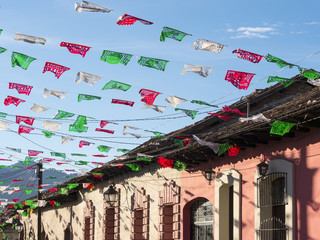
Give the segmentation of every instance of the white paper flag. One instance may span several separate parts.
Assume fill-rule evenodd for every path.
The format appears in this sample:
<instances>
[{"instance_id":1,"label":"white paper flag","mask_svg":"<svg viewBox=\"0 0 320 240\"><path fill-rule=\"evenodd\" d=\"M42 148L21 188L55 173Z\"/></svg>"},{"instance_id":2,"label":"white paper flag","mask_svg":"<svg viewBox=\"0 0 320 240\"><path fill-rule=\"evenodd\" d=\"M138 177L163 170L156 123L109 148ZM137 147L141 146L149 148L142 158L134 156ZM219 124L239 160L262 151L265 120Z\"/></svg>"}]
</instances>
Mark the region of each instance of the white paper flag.
<instances>
[{"instance_id":1,"label":"white paper flag","mask_svg":"<svg viewBox=\"0 0 320 240\"><path fill-rule=\"evenodd\" d=\"M46 111L50 109L50 107L48 107L38 104L34 103L32 107L29 109L36 113L40 113Z\"/></svg>"},{"instance_id":2,"label":"white paper flag","mask_svg":"<svg viewBox=\"0 0 320 240\"><path fill-rule=\"evenodd\" d=\"M257 122L268 122L272 120L267 118L261 113L256 115L255 115L251 117L245 118L239 118L239 121L242 122L250 122L248 121Z\"/></svg>"},{"instance_id":3,"label":"white paper flag","mask_svg":"<svg viewBox=\"0 0 320 240\"><path fill-rule=\"evenodd\" d=\"M220 53L223 48L223 47L227 45L225 45L218 43L214 42L204 39L197 39L192 46L193 48L194 46L195 50L202 50L209 51L213 52Z\"/></svg>"},{"instance_id":4,"label":"white paper flag","mask_svg":"<svg viewBox=\"0 0 320 240\"><path fill-rule=\"evenodd\" d=\"M0 120L0 131L3 131L7 129L10 125L10 123L3 121Z\"/></svg>"},{"instance_id":5,"label":"white paper flag","mask_svg":"<svg viewBox=\"0 0 320 240\"><path fill-rule=\"evenodd\" d=\"M42 124L44 129L51 131L56 131L60 129L62 124L50 121L44 120Z\"/></svg>"},{"instance_id":6,"label":"white paper flag","mask_svg":"<svg viewBox=\"0 0 320 240\"><path fill-rule=\"evenodd\" d=\"M127 135L128 134L133 136L137 138L139 138L143 135L140 134L138 134L127 132L125 131L128 129L139 130L140 128L130 126L126 125L125 125L123 129L123 135Z\"/></svg>"},{"instance_id":7,"label":"white paper flag","mask_svg":"<svg viewBox=\"0 0 320 240\"><path fill-rule=\"evenodd\" d=\"M8 149L16 152L21 153L21 149L13 148L9 147L5 147Z\"/></svg>"},{"instance_id":8,"label":"white paper flag","mask_svg":"<svg viewBox=\"0 0 320 240\"><path fill-rule=\"evenodd\" d=\"M320 78L316 79L308 79L307 82L312 85L317 86L319 87L320 85Z\"/></svg>"},{"instance_id":9,"label":"white paper flag","mask_svg":"<svg viewBox=\"0 0 320 240\"><path fill-rule=\"evenodd\" d=\"M163 113L166 107L165 106L155 105L144 104L142 107L142 109L152 109L158 112Z\"/></svg>"},{"instance_id":10,"label":"white paper flag","mask_svg":"<svg viewBox=\"0 0 320 240\"><path fill-rule=\"evenodd\" d=\"M197 136L193 135L193 138L201 145L209 147L211 149L217 154L219 149L219 144L217 143L209 142L199 139Z\"/></svg>"},{"instance_id":11,"label":"white paper flag","mask_svg":"<svg viewBox=\"0 0 320 240\"><path fill-rule=\"evenodd\" d=\"M46 200L38 200L38 207L45 207L45 206L47 202Z\"/></svg>"},{"instance_id":12,"label":"white paper flag","mask_svg":"<svg viewBox=\"0 0 320 240\"><path fill-rule=\"evenodd\" d=\"M212 67L208 67L197 65L189 64L185 64L184 67L183 71L182 69L181 75L183 75L187 72L193 72L203 77L207 77L213 69Z\"/></svg>"},{"instance_id":13,"label":"white paper flag","mask_svg":"<svg viewBox=\"0 0 320 240\"><path fill-rule=\"evenodd\" d=\"M68 143L69 141L73 141L76 139L66 136L61 136L62 140L62 144Z\"/></svg>"},{"instance_id":14,"label":"white paper flag","mask_svg":"<svg viewBox=\"0 0 320 240\"><path fill-rule=\"evenodd\" d=\"M96 83L101 79L102 79L101 77L94 75L82 72L78 72L76 76L75 82L78 83L82 82L82 81L86 83L91 86L92 86Z\"/></svg>"},{"instance_id":15,"label":"white paper flag","mask_svg":"<svg viewBox=\"0 0 320 240\"><path fill-rule=\"evenodd\" d=\"M141 153L137 153L137 157L151 158L153 158L153 156L151 155L149 155Z\"/></svg>"},{"instance_id":16,"label":"white paper flag","mask_svg":"<svg viewBox=\"0 0 320 240\"><path fill-rule=\"evenodd\" d=\"M107 8L96 5L87 1L82 1L82 3L75 3L75 10L80 13L83 11L94 12L106 12L108 13L113 10L108 8Z\"/></svg>"},{"instance_id":17,"label":"white paper flag","mask_svg":"<svg viewBox=\"0 0 320 240\"><path fill-rule=\"evenodd\" d=\"M123 132L123 135L131 135L139 139L142 135L141 134L137 134L129 132Z\"/></svg>"},{"instance_id":18,"label":"white paper flag","mask_svg":"<svg viewBox=\"0 0 320 240\"><path fill-rule=\"evenodd\" d=\"M15 36L14 40L22 41L25 42L33 44L40 44L44 45L46 43L46 39L44 38L32 36L27 35L18 33L16 33Z\"/></svg>"},{"instance_id":19,"label":"white paper flag","mask_svg":"<svg viewBox=\"0 0 320 240\"><path fill-rule=\"evenodd\" d=\"M126 131L128 129L138 130L141 129L136 127L125 125L123 131Z\"/></svg>"},{"instance_id":20,"label":"white paper flag","mask_svg":"<svg viewBox=\"0 0 320 240\"><path fill-rule=\"evenodd\" d=\"M55 96L59 98L60 99L64 99L67 93L68 92L55 90L46 89L45 87L43 95L44 98L48 98L50 96Z\"/></svg>"},{"instance_id":21,"label":"white paper flag","mask_svg":"<svg viewBox=\"0 0 320 240\"><path fill-rule=\"evenodd\" d=\"M180 98L176 96L170 96L166 98L166 101L170 103L173 107L176 107L177 105L182 103L188 101L188 100L181 98Z\"/></svg>"}]
</instances>

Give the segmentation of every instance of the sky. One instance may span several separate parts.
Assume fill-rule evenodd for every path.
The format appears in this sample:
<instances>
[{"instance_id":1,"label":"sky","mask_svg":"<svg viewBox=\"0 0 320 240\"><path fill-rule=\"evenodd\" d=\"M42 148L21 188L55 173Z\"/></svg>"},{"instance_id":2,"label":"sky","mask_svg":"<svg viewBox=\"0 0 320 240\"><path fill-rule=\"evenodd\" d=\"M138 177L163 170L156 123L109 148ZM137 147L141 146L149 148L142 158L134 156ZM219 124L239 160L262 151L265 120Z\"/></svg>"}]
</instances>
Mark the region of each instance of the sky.
<instances>
[{"instance_id":1,"label":"sky","mask_svg":"<svg viewBox=\"0 0 320 240\"><path fill-rule=\"evenodd\" d=\"M281 69L275 64L262 59L260 63L255 64L238 58L232 51L238 48L262 55L270 54L291 63L318 70L320 66L320 20L318 11L320 3L314 0L298 1L274 1L232 0L222 1L210 0L201 1L197 4L193 1L162 0L164 1L128 0L118 1L92 0L91 2L114 10L109 13L76 12L74 7L76 0L34 0L30 1L14 0L0 0L0 28L4 30L0 36L0 46L9 50L0 55L0 99L5 99L8 95L20 98L26 101L18 106L0 104L0 111L8 114L7 118L0 120L12 122L7 131L0 132L2 158L11 158L13 162L3 162L4 166L23 160L29 150L43 151L39 158L50 157L50 152L59 152L67 154L68 163L58 167L55 162L45 164L44 168L74 169L78 172L96 167L92 161L105 163L123 154L116 149L132 149L150 139L153 131L168 133L194 123L208 116L207 112L217 112L225 105L229 105L257 89L262 89L270 86L267 82L268 75L289 78L299 74L297 68L287 68ZM47 138L41 133L43 120L52 119L59 109L77 114L72 119L58 120L63 126L52 138ZM224 80L227 70L255 73L248 90L240 90ZM160 92L154 103L156 105L167 106L163 114L150 109L143 109L139 92L142 88ZM99 60L103 50L117 51L134 55L128 65L106 63ZM196 50L190 46L198 39L205 39L226 45L220 54L206 51ZM38 59L31 63L27 70L11 66L11 51L19 52ZM164 25L191 34L184 38L181 42L168 38L163 43L158 40ZM33 126L36 129L29 134L18 135L18 124L14 123L16 115L20 115L35 118ZM165 71L144 67L136 63L141 56L169 60ZM177 96L190 101L178 105L179 108L199 111L194 120L177 110L164 100L169 96ZM94 119L88 119L88 133L74 133L68 131L68 126L74 122L77 115L84 115ZM185 64L195 64L214 68L209 76L205 78L193 73L180 74ZM116 24L117 18L125 13L155 23L151 25L145 25L137 21L133 26L120 26ZM61 41L93 47L83 57L69 52L66 48L60 47ZM42 73L45 62L51 62L71 68L58 79L50 72ZM75 84L75 75L81 71L103 77L93 86L83 83ZM27 43L14 40L15 32L48 39L45 45ZM129 91L109 90L100 90L110 79L132 85ZM30 96L20 95L16 90L8 89L8 82L24 84L33 86ZM55 97L43 98L43 88L68 92L64 100ZM107 125L105 129L115 130L114 134L95 132L99 125L101 119L117 123ZM99 144L112 147L107 158L93 158L93 154L107 154L98 151ZM88 94L102 97L101 100L77 102L78 94ZM140 139L127 135L123 135L123 128L126 124L140 129L127 131L143 135ZM50 107L48 111L38 114L29 110L34 103ZM133 107L110 103L113 98L134 101ZM192 100L200 100L220 106L219 108L205 107L190 103ZM71 136L75 139L65 144L61 144L61 136ZM79 148L79 140L93 142L90 146ZM73 163L80 160L91 162L86 166L78 166ZM73 157L70 153L88 154L87 158ZM21 154L8 150L7 147L22 149Z\"/></svg>"}]
</instances>

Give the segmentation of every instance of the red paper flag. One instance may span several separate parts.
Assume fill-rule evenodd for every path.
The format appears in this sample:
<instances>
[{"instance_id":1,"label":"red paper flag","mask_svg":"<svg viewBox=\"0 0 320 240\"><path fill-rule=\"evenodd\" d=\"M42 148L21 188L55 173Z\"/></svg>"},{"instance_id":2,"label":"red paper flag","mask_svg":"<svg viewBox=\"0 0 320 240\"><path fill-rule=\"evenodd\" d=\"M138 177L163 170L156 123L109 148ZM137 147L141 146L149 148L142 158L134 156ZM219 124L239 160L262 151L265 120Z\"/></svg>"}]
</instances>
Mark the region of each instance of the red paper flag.
<instances>
[{"instance_id":1,"label":"red paper flag","mask_svg":"<svg viewBox=\"0 0 320 240\"><path fill-rule=\"evenodd\" d=\"M251 73L241 72L230 70L228 70L226 75L224 79L230 82L236 87L240 89L244 89L246 90L249 86L252 79L255 74Z\"/></svg>"},{"instance_id":2,"label":"red paper flag","mask_svg":"<svg viewBox=\"0 0 320 240\"><path fill-rule=\"evenodd\" d=\"M240 148L241 147L234 147L236 146L232 147L234 148L228 149L228 153L230 157L235 156L237 156L239 152Z\"/></svg>"},{"instance_id":3,"label":"red paper flag","mask_svg":"<svg viewBox=\"0 0 320 240\"><path fill-rule=\"evenodd\" d=\"M101 120L100 125L101 128L104 128L108 123L109 125L109 123L118 125L118 123L108 122L110 121Z\"/></svg>"},{"instance_id":4,"label":"red paper flag","mask_svg":"<svg viewBox=\"0 0 320 240\"><path fill-rule=\"evenodd\" d=\"M222 107L222 111L230 112L237 113L241 115L245 115L246 114L239 111L239 110L235 108L231 109L227 106L223 106L225 107Z\"/></svg>"},{"instance_id":5,"label":"red paper flag","mask_svg":"<svg viewBox=\"0 0 320 240\"><path fill-rule=\"evenodd\" d=\"M176 136L176 138L179 138L183 139L182 142L184 147L190 144L190 142L191 138L183 137L179 136Z\"/></svg>"},{"instance_id":6,"label":"red paper flag","mask_svg":"<svg viewBox=\"0 0 320 240\"><path fill-rule=\"evenodd\" d=\"M19 94L24 94L29 96L29 94L30 94L33 87L33 86L26 85L15 83L11 83L10 81L9 85L9 89L15 89L17 90Z\"/></svg>"},{"instance_id":7,"label":"red paper flag","mask_svg":"<svg viewBox=\"0 0 320 240\"><path fill-rule=\"evenodd\" d=\"M19 199L12 199L13 202L17 202L21 200Z\"/></svg>"},{"instance_id":8,"label":"red paper flag","mask_svg":"<svg viewBox=\"0 0 320 240\"><path fill-rule=\"evenodd\" d=\"M25 167L26 170L35 169L37 168L35 167Z\"/></svg>"},{"instance_id":9,"label":"red paper flag","mask_svg":"<svg viewBox=\"0 0 320 240\"><path fill-rule=\"evenodd\" d=\"M66 164L68 163L58 162L55 164L60 165Z\"/></svg>"},{"instance_id":10,"label":"red paper flag","mask_svg":"<svg viewBox=\"0 0 320 240\"><path fill-rule=\"evenodd\" d=\"M117 24L120 25L133 25L137 20L146 25L151 25L154 23L140 18L139 18L126 14L125 14L121 16L117 19Z\"/></svg>"},{"instance_id":11,"label":"red paper flag","mask_svg":"<svg viewBox=\"0 0 320 240\"><path fill-rule=\"evenodd\" d=\"M96 128L95 131L101 132L105 132L110 134L114 134L114 131L112 130L103 129L99 128Z\"/></svg>"},{"instance_id":12,"label":"red paper flag","mask_svg":"<svg viewBox=\"0 0 320 240\"><path fill-rule=\"evenodd\" d=\"M12 204L6 206L9 208L14 208L14 205L10 205ZM3 225L5 223L0 223L0 225Z\"/></svg>"},{"instance_id":13,"label":"red paper flag","mask_svg":"<svg viewBox=\"0 0 320 240\"><path fill-rule=\"evenodd\" d=\"M25 100L10 96L6 96L8 97L4 100L4 105L8 106L8 105L12 104L16 106L17 106L21 103L25 102Z\"/></svg>"},{"instance_id":14,"label":"red paper flag","mask_svg":"<svg viewBox=\"0 0 320 240\"><path fill-rule=\"evenodd\" d=\"M43 151L32 150L28 150L28 156L36 156L40 154L41 153L43 153Z\"/></svg>"},{"instance_id":15,"label":"red paper flag","mask_svg":"<svg viewBox=\"0 0 320 240\"><path fill-rule=\"evenodd\" d=\"M43 158L42 161L49 162L51 162L55 160L56 159L48 158Z\"/></svg>"},{"instance_id":16,"label":"red paper flag","mask_svg":"<svg viewBox=\"0 0 320 240\"><path fill-rule=\"evenodd\" d=\"M173 168L173 160L169 159L166 159L162 157L158 157L158 162L162 167L167 168L167 167L169 168Z\"/></svg>"},{"instance_id":17,"label":"red paper flag","mask_svg":"<svg viewBox=\"0 0 320 240\"><path fill-rule=\"evenodd\" d=\"M60 76L66 71L70 70L70 68L64 66L49 62L46 62L44 67L43 72L44 74L46 71L50 71L54 73L57 78L58 80Z\"/></svg>"},{"instance_id":18,"label":"red paper flag","mask_svg":"<svg viewBox=\"0 0 320 240\"><path fill-rule=\"evenodd\" d=\"M50 192L54 192L57 191L57 188L53 188L49 189Z\"/></svg>"},{"instance_id":19,"label":"red paper flag","mask_svg":"<svg viewBox=\"0 0 320 240\"><path fill-rule=\"evenodd\" d=\"M22 116L18 116L17 114L16 119L16 123L19 124L20 124L21 121L25 122L27 124L32 126L34 122L35 119L30 117Z\"/></svg>"},{"instance_id":20,"label":"red paper flag","mask_svg":"<svg viewBox=\"0 0 320 240\"><path fill-rule=\"evenodd\" d=\"M84 58L87 52L91 47L81 45L70 43L65 42L61 42L60 46L63 47L67 47L68 51L75 54L79 54L83 56Z\"/></svg>"},{"instance_id":21,"label":"red paper flag","mask_svg":"<svg viewBox=\"0 0 320 240\"><path fill-rule=\"evenodd\" d=\"M242 59L247 60L253 63L259 63L263 56L261 55L260 55L250 52L239 49L237 49L232 52L233 53L238 53L238 58Z\"/></svg>"},{"instance_id":22,"label":"red paper flag","mask_svg":"<svg viewBox=\"0 0 320 240\"><path fill-rule=\"evenodd\" d=\"M33 128L21 125L19 125L18 134L20 135L22 133L31 133L29 132L35 129Z\"/></svg>"},{"instance_id":23,"label":"red paper flag","mask_svg":"<svg viewBox=\"0 0 320 240\"><path fill-rule=\"evenodd\" d=\"M13 179L12 182L17 182L24 181L24 179Z\"/></svg>"},{"instance_id":24,"label":"red paper flag","mask_svg":"<svg viewBox=\"0 0 320 240\"><path fill-rule=\"evenodd\" d=\"M7 159L0 159L0 161L11 161L13 160Z\"/></svg>"},{"instance_id":25,"label":"red paper flag","mask_svg":"<svg viewBox=\"0 0 320 240\"><path fill-rule=\"evenodd\" d=\"M94 143L89 142L82 140L79 142L79 147L82 148L84 146L89 146L91 144L96 144Z\"/></svg>"},{"instance_id":26,"label":"red paper flag","mask_svg":"<svg viewBox=\"0 0 320 240\"><path fill-rule=\"evenodd\" d=\"M98 162L90 162L93 164L97 164L102 166L103 164L104 166L104 163Z\"/></svg>"},{"instance_id":27,"label":"red paper flag","mask_svg":"<svg viewBox=\"0 0 320 240\"><path fill-rule=\"evenodd\" d=\"M208 113L208 114L217 116L221 119L225 121L229 120L231 117L231 116L219 114L217 113Z\"/></svg>"},{"instance_id":28,"label":"red paper flag","mask_svg":"<svg viewBox=\"0 0 320 240\"><path fill-rule=\"evenodd\" d=\"M141 101L144 102L149 105L153 105L153 103L156 97L160 94L161 94L161 93L154 91L146 89L141 89L139 92L139 93L141 96Z\"/></svg>"},{"instance_id":29,"label":"red paper flag","mask_svg":"<svg viewBox=\"0 0 320 240\"><path fill-rule=\"evenodd\" d=\"M127 105L132 107L134 104L134 102L130 101L116 99L112 99L112 102L110 103L120 104Z\"/></svg>"},{"instance_id":30,"label":"red paper flag","mask_svg":"<svg viewBox=\"0 0 320 240\"><path fill-rule=\"evenodd\" d=\"M51 200L49 203L51 205L52 205L53 208L55 205L55 200Z\"/></svg>"},{"instance_id":31,"label":"red paper flag","mask_svg":"<svg viewBox=\"0 0 320 240\"><path fill-rule=\"evenodd\" d=\"M105 155L100 154L96 155L93 155L93 157L108 157L108 155Z\"/></svg>"},{"instance_id":32,"label":"red paper flag","mask_svg":"<svg viewBox=\"0 0 320 240\"><path fill-rule=\"evenodd\" d=\"M70 172L75 172L75 170L71 169L65 169L65 171Z\"/></svg>"}]
</instances>

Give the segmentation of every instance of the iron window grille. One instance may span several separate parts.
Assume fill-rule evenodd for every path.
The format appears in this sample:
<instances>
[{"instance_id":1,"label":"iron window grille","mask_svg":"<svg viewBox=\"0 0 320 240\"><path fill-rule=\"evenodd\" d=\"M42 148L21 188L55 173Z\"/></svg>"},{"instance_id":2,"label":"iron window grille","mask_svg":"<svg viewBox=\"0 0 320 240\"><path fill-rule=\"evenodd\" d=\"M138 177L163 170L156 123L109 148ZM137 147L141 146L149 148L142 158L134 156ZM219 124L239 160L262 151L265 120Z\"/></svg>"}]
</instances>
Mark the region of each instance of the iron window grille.
<instances>
[{"instance_id":1,"label":"iron window grille","mask_svg":"<svg viewBox=\"0 0 320 240\"><path fill-rule=\"evenodd\" d=\"M258 231L259 240L288 240L288 229L286 225L281 220L281 219L275 217L271 217L264 220L260 222L260 228Z\"/></svg>"}]
</instances>

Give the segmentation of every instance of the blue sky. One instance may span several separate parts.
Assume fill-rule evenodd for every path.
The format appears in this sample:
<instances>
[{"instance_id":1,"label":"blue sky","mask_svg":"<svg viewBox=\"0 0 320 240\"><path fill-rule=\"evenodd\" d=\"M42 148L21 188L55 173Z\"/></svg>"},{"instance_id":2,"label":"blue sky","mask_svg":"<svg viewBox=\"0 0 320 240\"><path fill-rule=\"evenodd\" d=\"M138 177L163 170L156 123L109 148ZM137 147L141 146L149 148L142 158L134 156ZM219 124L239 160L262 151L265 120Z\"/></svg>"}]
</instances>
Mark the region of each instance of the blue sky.
<instances>
[{"instance_id":1,"label":"blue sky","mask_svg":"<svg viewBox=\"0 0 320 240\"><path fill-rule=\"evenodd\" d=\"M225 105L230 104L255 90L267 87L267 76L292 77L299 73L296 68L280 70L276 64L269 63L262 59L260 63L255 64L238 58L232 51L238 48L263 55L271 54L291 63L296 63L302 67L319 69L320 55L308 56L319 51L320 30L319 3L313 0L299 1L238 1L234 0L224 1L178 1L174 0L152 1L141 0L137 1L111 1L97 0L92 2L98 5L113 9L110 13L75 12L73 0L36 0L30 1L8 0L0 0L0 28L4 29L0 37L0 46L9 50L0 55L0 100L9 95L27 100L17 107L0 105L0 111L10 114L6 120L15 121L15 115L34 117L36 130L20 136L17 134L18 124L11 124L9 128L13 131L1 131L0 135L2 140L0 148L4 153L16 155L14 162L26 156L8 151L6 147L20 148L24 154L28 149L44 151L43 157L50 157L49 150L67 153L69 160L100 161L106 162L122 154L115 150L121 148L131 149L149 139L152 134L143 130L157 131L167 133L198 121L207 116L207 112L215 112ZM52 118L59 109L92 117L97 120L88 122L89 132L80 134L68 132L68 125L76 119L58 121L64 124L57 136L47 139L41 133L43 119ZM187 102L177 106L192 110L200 110L194 121L180 112L175 112L173 107L165 101L166 97L174 95L190 100L200 100L219 105L220 108L205 108ZM223 79L228 70L256 73L248 90L239 90ZM165 112L161 114L149 109L141 109L142 104L138 91L142 88L161 92L153 104L166 106ZM135 55L126 67L120 64L112 65L99 60L103 50L111 50ZM206 39L227 45L219 54L210 52L194 50L191 46L196 39ZM140 66L137 62L140 56L144 56L170 60L164 72ZM37 58L26 70L11 67L11 50ZM160 43L159 38L163 25L193 34L185 37L181 42L170 39ZM180 74L185 63L214 67L207 79L193 73ZM67 49L59 46L61 41L85 45L92 47L84 59L79 55L69 53ZM131 26L120 26L116 24L117 18L126 13L155 23L147 26L137 22ZM102 154L96 149L100 144L113 147L107 159L70 157L70 153ZM103 78L92 87L84 83L77 84L73 81L79 71L95 74ZM57 80L51 72L41 73L46 61L66 66L71 68ZM47 38L47 43L43 45L14 41L15 32L35 36ZM102 91L101 89L110 79L133 85L128 92L113 90ZM20 95L14 90L8 89L8 82L20 83L34 86L30 96ZM64 100L53 97L44 99L42 95L44 88L69 92ZM106 125L106 129L116 130L114 135L94 131L99 125L99 120L115 121L120 125ZM124 125L142 128L134 133L140 133L144 136L139 139L121 133ZM102 100L77 102L78 93L102 96ZM29 110L33 103L49 106L51 110L38 114ZM135 101L134 107L111 104L113 98ZM75 141L61 145L61 135L76 135ZM92 141L96 144L81 149L77 146L80 140ZM63 168L82 169L71 164ZM146 120L146 118L167 118L162 120ZM57 167L54 163L45 167Z\"/></svg>"}]
</instances>

